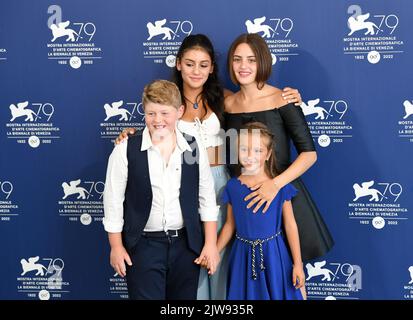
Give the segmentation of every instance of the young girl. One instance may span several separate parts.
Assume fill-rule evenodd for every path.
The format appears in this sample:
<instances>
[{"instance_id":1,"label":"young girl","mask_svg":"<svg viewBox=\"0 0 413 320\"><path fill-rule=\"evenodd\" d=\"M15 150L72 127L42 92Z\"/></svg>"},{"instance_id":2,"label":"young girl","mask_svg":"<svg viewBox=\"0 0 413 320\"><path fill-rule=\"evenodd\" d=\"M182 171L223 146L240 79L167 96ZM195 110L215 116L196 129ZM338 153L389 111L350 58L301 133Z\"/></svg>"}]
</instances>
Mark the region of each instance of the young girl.
<instances>
[{"instance_id":1,"label":"young girl","mask_svg":"<svg viewBox=\"0 0 413 320\"><path fill-rule=\"evenodd\" d=\"M244 199L250 192L250 187L272 179L276 176L275 161L273 146L273 136L266 126L258 122L253 122L246 125L240 130L239 141L239 160L241 168L238 173L242 172L239 176L229 180L222 196L222 202L227 204L227 217L217 242L218 250L223 250L235 233L235 239L230 256L228 275L227 299L232 300L303 300L300 289L303 285L305 277L301 257L298 231L290 200L298 191L290 184L285 185L277 194L276 198L272 201L266 213L262 213L262 208L256 211L251 208L247 208ZM288 239L288 248L285 243L284 236Z\"/></svg>"}]
</instances>

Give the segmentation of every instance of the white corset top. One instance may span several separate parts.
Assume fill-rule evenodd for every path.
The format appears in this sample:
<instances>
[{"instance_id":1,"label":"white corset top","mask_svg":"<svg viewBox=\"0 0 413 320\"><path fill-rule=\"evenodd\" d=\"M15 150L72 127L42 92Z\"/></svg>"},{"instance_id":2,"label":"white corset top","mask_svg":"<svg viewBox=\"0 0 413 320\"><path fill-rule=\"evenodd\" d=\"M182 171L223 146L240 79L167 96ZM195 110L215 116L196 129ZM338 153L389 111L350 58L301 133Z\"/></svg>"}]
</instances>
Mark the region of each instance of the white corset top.
<instances>
[{"instance_id":1,"label":"white corset top","mask_svg":"<svg viewBox=\"0 0 413 320\"><path fill-rule=\"evenodd\" d=\"M191 122L183 120L178 120L178 128L180 131L193 136L197 138L197 141L201 143L203 146L205 148L218 146L223 144L223 139L219 120L215 113L212 113L210 116L202 121L196 117L195 121Z\"/></svg>"}]
</instances>

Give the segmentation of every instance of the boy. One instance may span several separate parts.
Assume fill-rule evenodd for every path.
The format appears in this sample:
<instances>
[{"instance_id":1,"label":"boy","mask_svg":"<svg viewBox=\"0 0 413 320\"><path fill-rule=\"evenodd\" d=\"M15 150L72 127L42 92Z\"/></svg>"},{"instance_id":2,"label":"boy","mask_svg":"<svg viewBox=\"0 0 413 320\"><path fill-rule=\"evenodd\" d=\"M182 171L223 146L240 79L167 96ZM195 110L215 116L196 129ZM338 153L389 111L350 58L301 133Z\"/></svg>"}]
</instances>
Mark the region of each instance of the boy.
<instances>
[{"instance_id":1,"label":"boy","mask_svg":"<svg viewBox=\"0 0 413 320\"><path fill-rule=\"evenodd\" d=\"M112 266L119 275L126 277L130 299L155 299L159 300L196 299L199 270L198 264L206 261L211 275L220 261L216 245L217 235L216 222L219 208L216 204L213 181L206 154L198 147L193 137L183 135L175 126L184 111L178 86L166 80L157 80L146 86L142 98L146 127L141 135L132 136L124 143L116 145L108 161L104 198L104 207L105 215L103 222L105 229L108 233L111 248L110 261ZM203 244L201 219L204 225L205 241Z\"/></svg>"}]
</instances>

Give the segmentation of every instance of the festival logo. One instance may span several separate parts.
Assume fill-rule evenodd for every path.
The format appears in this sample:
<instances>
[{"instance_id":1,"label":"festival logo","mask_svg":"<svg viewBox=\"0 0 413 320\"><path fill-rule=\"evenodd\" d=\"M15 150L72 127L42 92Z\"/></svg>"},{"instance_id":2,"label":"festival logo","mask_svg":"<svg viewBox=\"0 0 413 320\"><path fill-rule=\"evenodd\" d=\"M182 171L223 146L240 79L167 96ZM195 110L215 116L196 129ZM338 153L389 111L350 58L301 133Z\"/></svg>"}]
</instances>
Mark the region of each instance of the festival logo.
<instances>
[{"instance_id":1,"label":"festival logo","mask_svg":"<svg viewBox=\"0 0 413 320\"><path fill-rule=\"evenodd\" d=\"M109 279L109 292L111 293L111 297L115 297L116 296L120 298L118 299L129 299L128 291L127 288L127 284L125 278L123 278L117 273L113 274Z\"/></svg>"},{"instance_id":2,"label":"festival logo","mask_svg":"<svg viewBox=\"0 0 413 320\"><path fill-rule=\"evenodd\" d=\"M324 100L320 104L320 98L315 98L317 99L308 100L306 104L303 100L300 106L307 120L310 131L314 139L317 139L318 144L322 147L327 147L335 143L341 143L353 137L352 133L353 129L352 125L349 122L347 113L349 110L349 105L345 100L337 99Z\"/></svg>"},{"instance_id":3,"label":"festival logo","mask_svg":"<svg viewBox=\"0 0 413 320\"><path fill-rule=\"evenodd\" d=\"M347 13L350 15L347 20L347 24L346 35L343 39L345 55L353 56L355 60L362 61L367 61L372 64L376 64L382 61L388 60L392 60L399 54L403 53L404 47L404 41L397 36L397 31L400 23L398 15L393 13L371 12L363 12L361 6L357 5L352 5L348 7Z\"/></svg>"},{"instance_id":4,"label":"festival logo","mask_svg":"<svg viewBox=\"0 0 413 320\"><path fill-rule=\"evenodd\" d=\"M400 204L400 198L403 193L403 187L400 183L394 182L378 182L377 184L374 180L355 182L352 187L353 189L354 197L351 202L348 203L349 210L348 215L350 219L358 220L361 225L370 225L378 230L382 229L386 226L397 226L403 221L408 219L407 217L408 209Z\"/></svg>"},{"instance_id":5,"label":"festival logo","mask_svg":"<svg viewBox=\"0 0 413 320\"><path fill-rule=\"evenodd\" d=\"M118 101L111 102L103 104L104 117L103 122L100 123L100 132L101 138L106 139L110 139L111 143L113 143L117 136L121 133L123 129L128 128L134 128L138 130L143 130L145 125L144 120L144 112L142 107L142 103L132 102L124 102L124 100L120 100Z\"/></svg>"},{"instance_id":6,"label":"festival logo","mask_svg":"<svg viewBox=\"0 0 413 320\"><path fill-rule=\"evenodd\" d=\"M6 137L15 141L20 144L26 144L33 148L37 148L42 145L47 144L52 144L60 138L60 128L52 122L55 111L55 106L49 102L36 102L22 101L20 102L9 104L10 116L9 120L6 124Z\"/></svg>"},{"instance_id":7,"label":"festival logo","mask_svg":"<svg viewBox=\"0 0 413 320\"><path fill-rule=\"evenodd\" d=\"M404 105L405 114L403 118L404 119L406 119L412 115L413 115L413 106L412 102L411 102L407 100L405 102L404 100L403 107Z\"/></svg>"},{"instance_id":8,"label":"festival logo","mask_svg":"<svg viewBox=\"0 0 413 320\"><path fill-rule=\"evenodd\" d=\"M345 300L354 299L359 299L359 294L362 289L362 270L360 266L354 264L338 262L332 262L328 263L324 260L313 263L307 263L305 266L307 276L306 281L306 288L308 299L311 300L321 299L328 300L337 300L341 299Z\"/></svg>"},{"instance_id":9,"label":"festival logo","mask_svg":"<svg viewBox=\"0 0 413 320\"><path fill-rule=\"evenodd\" d=\"M2 48L0 45L0 63L5 62L7 59L7 52L6 48Z\"/></svg>"},{"instance_id":10,"label":"festival logo","mask_svg":"<svg viewBox=\"0 0 413 320\"><path fill-rule=\"evenodd\" d=\"M294 21L288 17L272 17L268 18L265 16L249 19L244 22L248 33L257 33L265 40L270 50L272 57L272 63L273 65L278 62L285 62L289 61L290 57L298 55L298 50L299 46L292 36L292 32L294 28Z\"/></svg>"},{"instance_id":11,"label":"festival logo","mask_svg":"<svg viewBox=\"0 0 413 320\"><path fill-rule=\"evenodd\" d=\"M402 119L398 121L398 136L403 139L407 138L409 142L413 142L413 101L405 100L403 103L403 114Z\"/></svg>"},{"instance_id":12,"label":"festival logo","mask_svg":"<svg viewBox=\"0 0 413 320\"><path fill-rule=\"evenodd\" d=\"M147 39L142 43L143 51L143 57L151 60L155 63L161 64L165 63L168 67L173 68L176 62L176 55L181 44L184 38L192 33L193 29L193 24L190 20L174 19L169 20L165 18L161 18L157 20L147 22L146 25Z\"/></svg>"},{"instance_id":13,"label":"festival logo","mask_svg":"<svg viewBox=\"0 0 413 320\"><path fill-rule=\"evenodd\" d=\"M3 61L4 63L7 59L7 49L5 48L0 44L0 65ZM7 31L5 30L0 30L0 36Z\"/></svg>"},{"instance_id":14,"label":"festival logo","mask_svg":"<svg viewBox=\"0 0 413 320\"><path fill-rule=\"evenodd\" d=\"M79 179L74 180L64 181L61 185L63 194L61 200L58 201L59 211L59 215L62 217L67 217L70 222L79 222L84 225L90 225L94 221L102 221L103 217L103 202L104 182L100 181L83 181Z\"/></svg>"},{"instance_id":15,"label":"festival logo","mask_svg":"<svg viewBox=\"0 0 413 320\"><path fill-rule=\"evenodd\" d=\"M13 196L12 196L14 188L12 181L0 179L0 221L11 221L12 217L15 217L19 215L19 207L13 199Z\"/></svg>"},{"instance_id":16,"label":"festival logo","mask_svg":"<svg viewBox=\"0 0 413 320\"><path fill-rule=\"evenodd\" d=\"M78 69L84 65L93 65L97 60L102 59L103 52L101 47L95 41L97 29L95 22L89 21L84 21L80 20L72 21L74 19L62 20L62 8L57 5L50 5L47 12L51 15L48 20L47 25L49 29L49 41L47 44L47 55L49 60L55 61L60 65L68 65L74 69Z\"/></svg>"},{"instance_id":17,"label":"festival logo","mask_svg":"<svg viewBox=\"0 0 413 320\"><path fill-rule=\"evenodd\" d=\"M68 289L70 284L63 279L63 272L65 264L62 258L41 258L38 256L32 256L27 258L22 258L20 261L21 272L19 277L17 277L17 290L25 296L29 298L44 300L55 299L59 299L69 292Z\"/></svg>"},{"instance_id":18,"label":"festival logo","mask_svg":"<svg viewBox=\"0 0 413 320\"><path fill-rule=\"evenodd\" d=\"M412 265L407 268L406 269L406 282L407 284L403 286L404 293L403 298L406 299L412 300L413 298L413 265Z\"/></svg>"}]
</instances>

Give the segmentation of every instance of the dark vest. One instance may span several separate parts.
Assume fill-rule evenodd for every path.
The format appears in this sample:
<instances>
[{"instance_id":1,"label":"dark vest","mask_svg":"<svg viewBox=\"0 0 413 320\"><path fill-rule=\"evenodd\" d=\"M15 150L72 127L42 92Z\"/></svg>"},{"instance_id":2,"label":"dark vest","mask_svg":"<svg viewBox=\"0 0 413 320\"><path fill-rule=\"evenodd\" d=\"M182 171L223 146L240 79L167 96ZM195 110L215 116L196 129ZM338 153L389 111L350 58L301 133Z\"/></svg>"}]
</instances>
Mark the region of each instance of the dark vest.
<instances>
[{"instance_id":1,"label":"dark vest","mask_svg":"<svg viewBox=\"0 0 413 320\"><path fill-rule=\"evenodd\" d=\"M152 204L152 191L150 179L148 162L147 151L141 151L142 135L135 135L128 138L127 154L128 164L128 179L125 193L124 208L124 224L122 234L123 243L126 249L130 252L139 240L141 235L148 220ZM188 164L187 161L182 161L180 194L179 198L185 226L188 238L188 247L199 255L203 246L203 236L202 227L198 211L199 203L199 168L198 161L193 164ZM192 149L192 153L186 150L181 156L199 160L198 146L193 137L188 135L184 135Z\"/></svg>"}]
</instances>

